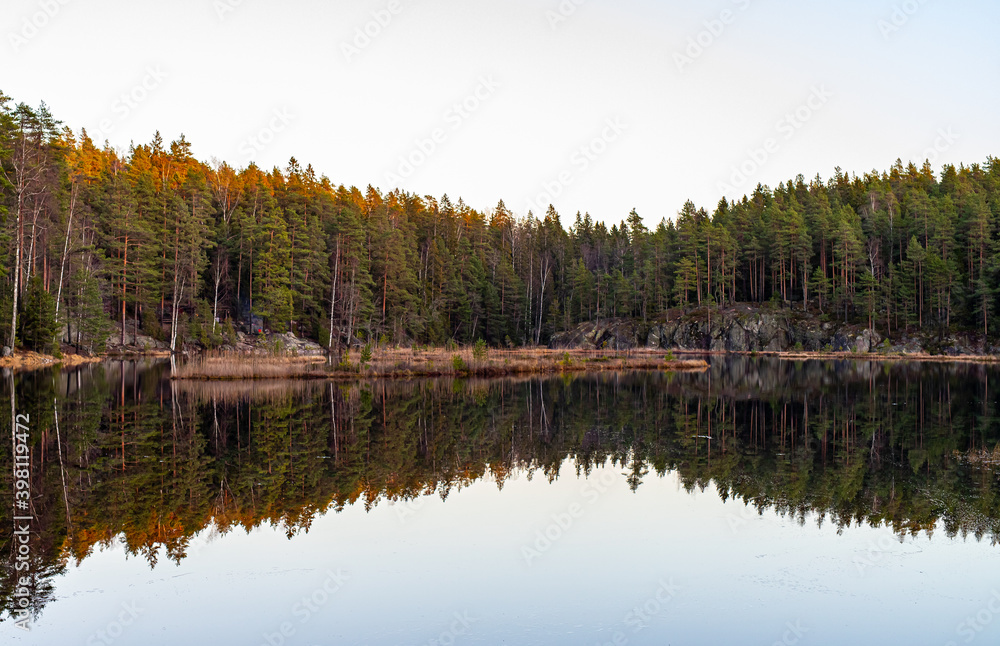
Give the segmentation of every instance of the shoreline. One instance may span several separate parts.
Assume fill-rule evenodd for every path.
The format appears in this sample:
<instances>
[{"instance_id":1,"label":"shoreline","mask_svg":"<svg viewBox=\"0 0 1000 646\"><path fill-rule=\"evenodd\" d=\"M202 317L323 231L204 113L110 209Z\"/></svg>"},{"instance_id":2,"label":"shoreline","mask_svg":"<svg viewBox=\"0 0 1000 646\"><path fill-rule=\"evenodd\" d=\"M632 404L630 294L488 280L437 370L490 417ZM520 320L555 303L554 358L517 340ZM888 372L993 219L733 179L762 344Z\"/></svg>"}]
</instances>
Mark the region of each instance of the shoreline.
<instances>
[{"instance_id":1,"label":"shoreline","mask_svg":"<svg viewBox=\"0 0 1000 646\"><path fill-rule=\"evenodd\" d=\"M828 352L816 351L718 351L680 350L674 349L675 355L724 356L768 357L791 361L830 360L842 360L888 362L960 363L974 363L985 364L1000 363L1000 355L936 355L925 353L887 354L877 353Z\"/></svg>"},{"instance_id":2,"label":"shoreline","mask_svg":"<svg viewBox=\"0 0 1000 646\"><path fill-rule=\"evenodd\" d=\"M29 351L17 351L8 357L0 358L0 368L8 368L16 372L28 372L58 366L62 368L70 368L93 363L104 362L108 357L102 355L88 356L76 354L64 354L61 358Z\"/></svg>"},{"instance_id":3,"label":"shoreline","mask_svg":"<svg viewBox=\"0 0 1000 646\"><path fill-rule=\"evenodd\" d=\"M847 361L935 363L967 363L987 365L1000 363L999 355L935 355L924 353L895 354L807 351L717 351L678 349L664 350L643 348L617 351L584 349L564 350L537 348L514 350L488 350L485 359L472 359L470 349L450 350L443 348L429 348L422 350L386 350L362 367L356 350L344 353L350 368L337 370L288 370L287 366L328 363L327 355L289 356L234 354L217 357L205 352L188 355L185 365L223 361L231 368L240 368L230 375L219 373L209 375L181 374L172 379L228 381L272 379L279 378L346 381L373 378L402 379L422 377L500 377L512 375L581 373L632 370L692 371L708 369L709 363L693 357L766 357L786 361ZM168 359L172 355L165 351L110 353L92 356L65 354L61 358L28 351L17 351L10 357L0 359L0 367L26 372L53 367L67 368L113 360ZM274 374L246 374L245 366L262 367L270 364L286 367ZM455 356L461 357L466 367L456 368L452 361Z\"/></svg>"}]
</instances>

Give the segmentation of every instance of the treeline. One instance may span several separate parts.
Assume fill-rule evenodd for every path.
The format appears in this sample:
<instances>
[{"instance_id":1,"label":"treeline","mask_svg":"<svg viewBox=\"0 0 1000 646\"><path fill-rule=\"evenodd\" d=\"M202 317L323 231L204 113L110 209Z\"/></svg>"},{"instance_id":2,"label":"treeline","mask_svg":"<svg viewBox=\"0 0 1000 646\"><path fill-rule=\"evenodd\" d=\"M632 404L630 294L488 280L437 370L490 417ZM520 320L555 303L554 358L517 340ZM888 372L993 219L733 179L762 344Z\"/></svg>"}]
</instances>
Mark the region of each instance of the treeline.
<instances>
[{"instance_id":1,"label":"treeline","mask_svg":"<svg viewBox=\"0 0 1000 646\"><path fill-rule=\"evenodd\" d=\"M557 210L517 217L502 203L483 213L458 200L338 185L293 158L285 169L234 168L225 163L195 160L184 137L167 145L159 135L122 153L62 126L43 105L36 110L0 95L0 188L4 218L0 239L0 321L3 343L45 350L63 328L66 342L97 351L117 321L122 344L140 332L168 342L174 349L188 341L210 347L232 341L236 327L260 317L265 328L279 332L290 330L336 348L357 340L430 343L486 341L492 345L536 345L582 321L611 317L656 318L669 308L748 302L809 309L818 315L865 323L889 335L912 324L990 330L1000 270L1000 163L990 157L985 165L945 166L939 179L929 166L897 163L888 171L848 177L838 169L831 180L795 178L772 189L761 185L738 202L721 201L711 213L687 202L676 217L649 229L636 211L610 227L578 212L567 230Z\"/></svg>"}]
</instances>

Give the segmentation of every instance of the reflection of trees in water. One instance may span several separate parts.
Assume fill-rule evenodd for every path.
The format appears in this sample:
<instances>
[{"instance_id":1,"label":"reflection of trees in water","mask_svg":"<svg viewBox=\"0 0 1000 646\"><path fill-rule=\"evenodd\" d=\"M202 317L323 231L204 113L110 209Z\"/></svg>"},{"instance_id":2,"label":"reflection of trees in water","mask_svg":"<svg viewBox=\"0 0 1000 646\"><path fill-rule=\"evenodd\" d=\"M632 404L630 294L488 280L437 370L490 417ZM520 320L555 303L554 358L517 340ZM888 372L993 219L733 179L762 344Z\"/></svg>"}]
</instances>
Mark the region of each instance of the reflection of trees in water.
<instances>
[{"instance_id":1,"label":"reflection of trees in water","mask_svg":"<svg viewBox=\"0 0 1000 646\"><path fill-rule=\"evenodd\" d=\"M51 598L51 581L70 559L81 561L95 549L122 540L126 550L154 565L162 554L179 563L196 533L211 525L219 534L268 524L282 527L289 537L307 528L319 513L359 503L370 509L381 500L405 501L430 494L443 497L488 476L500 487L515 474L541 475L552 481L567 467L582 475L608 463L625 472L633 490L650 475L677 471L686 490L704 489L713 481L724 498L738 497L761 511L772 509L805 522L808 514L817 522L887 524L899 532L932 531L941 520L947 534L998 540L997 475L961 456L995 448L1000 433L986 368L960 365L811 364L745 359L716 359L707 373L674 375L646 373L537 380L375 382L360 384L302 383L286 384L169 382L160 369L127 363L23 376L17 390L17 410L31 414L33 512L42 531L33 541L35 611ZM1 602L10 609L13 560L6 558ZM10 455L3 456L2 496L11 499ZM2 554L12 554L8 532L0 540ZM58 406L61 435L55 433L53 405ZM0 522L11 527L9 505Z\"/></svg>"}]
</instances>

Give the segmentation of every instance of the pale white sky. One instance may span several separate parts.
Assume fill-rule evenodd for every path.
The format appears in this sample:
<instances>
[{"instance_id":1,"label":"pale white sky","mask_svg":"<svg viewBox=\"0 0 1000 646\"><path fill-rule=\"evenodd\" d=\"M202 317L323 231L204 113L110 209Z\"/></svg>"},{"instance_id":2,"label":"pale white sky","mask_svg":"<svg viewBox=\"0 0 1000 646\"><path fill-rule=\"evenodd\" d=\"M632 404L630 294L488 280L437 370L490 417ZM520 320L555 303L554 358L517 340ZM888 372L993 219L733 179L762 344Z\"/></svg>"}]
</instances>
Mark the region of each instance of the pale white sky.
<instances>
[{"instance_id":1,"label":"pale white sky","mask_svg":"<svg viewBox=\"0 0 1000 646\"><path fill-rule=\"evenodd\" d=\"M1000 19L998 3L968 0L716 0L705 2L630 0L365 0L360 2L305 0L6 0L0 24L0 89L18 101L49 104L57 118L117 147L150 140L157 129L169 141L185 133L198 158L284 168L292 155L339 183L459 197L485 211L502 199L519 215L554 204L568 227L578 209L611 224L635 207L650 225L675 215L687 198L711 210L722 195L737 197L761 182L773 186L799 173L829 177L837 165L850 172L887 169L897 157L919 161L932 154L936 169L943 163L980 162L997 153L1000 43L993 32Z\"/></svg>"}]
</instances>

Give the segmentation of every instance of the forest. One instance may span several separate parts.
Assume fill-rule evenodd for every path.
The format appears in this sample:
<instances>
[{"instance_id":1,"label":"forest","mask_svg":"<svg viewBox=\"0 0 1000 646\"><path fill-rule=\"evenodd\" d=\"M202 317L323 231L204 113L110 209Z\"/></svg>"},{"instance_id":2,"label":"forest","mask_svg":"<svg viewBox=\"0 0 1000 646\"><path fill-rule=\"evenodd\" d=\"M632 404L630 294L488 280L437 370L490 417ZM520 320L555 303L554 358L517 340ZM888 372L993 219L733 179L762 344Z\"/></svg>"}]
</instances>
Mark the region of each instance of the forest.
<instances>
[{"instance_id":1,"label":"forest","mask_svg":"<svg viewBox=\"0 0 1000 646\"><path fill-rule=\"evenodd\" d=\"M358 342L435 344L485 342L495 347L545 344L552 335L586 321L605 318L656 319L669 309L744 303L805 310L819 317L866 324L887 337L914 325L992 333L1000 266L1000 161L934 168L898 160L888 171L848 174L837 168L830 179L796 177L771 188L761 185L738 201L721 200L711 211L688 202L650 229L635 209L610 226L584 212L565 217L551 206L543 213L513 214L501 200L491 211L478 211L459 199L340 185L292 157L285 169L234 168L224 162L195 160L185 136L167 144L157 132L151 142L120 151L61 124L44 104L34 109L0 94L0 340L4 346L59 352L58 340L83 352L100 352L111 335L149 335L177 350L186 345L214 348L232 343L238 330L259 316L265 329L311 338L334 351Z\"/></svg>"}]
</instances>

